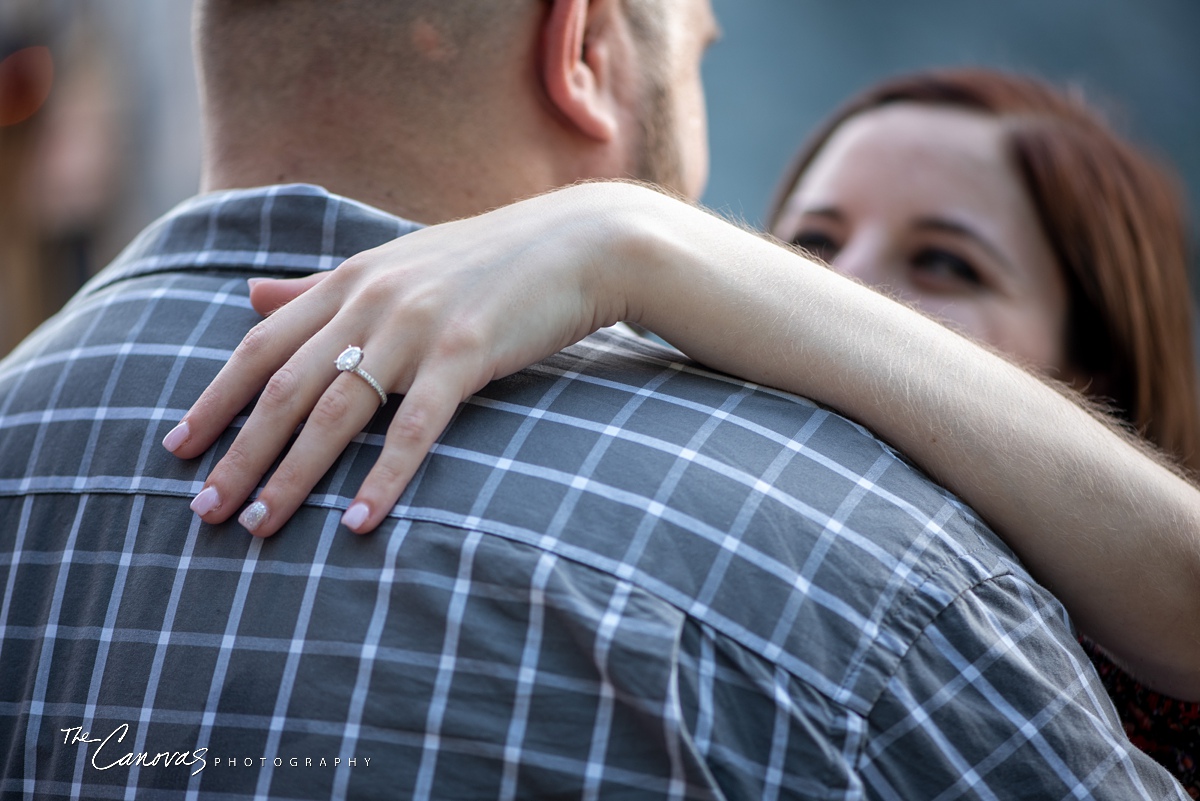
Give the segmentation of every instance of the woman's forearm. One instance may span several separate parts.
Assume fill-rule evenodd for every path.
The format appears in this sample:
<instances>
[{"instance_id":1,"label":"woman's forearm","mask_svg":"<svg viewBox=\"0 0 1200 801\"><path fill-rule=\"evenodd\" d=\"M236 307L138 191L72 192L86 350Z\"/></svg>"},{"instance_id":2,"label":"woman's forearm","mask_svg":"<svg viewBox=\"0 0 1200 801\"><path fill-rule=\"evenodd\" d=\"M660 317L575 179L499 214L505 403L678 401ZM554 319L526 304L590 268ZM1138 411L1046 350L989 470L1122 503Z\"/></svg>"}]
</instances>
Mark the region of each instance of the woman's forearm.
<instances>
[{"instance_id":1,"label":"woman's forearm","mask_svg":"<svg viewBox=\"0 0 1200 801\"><path fill-rule=\"evenodd\" d=\"M1015 550L1037 578L1062 599L1082 629L1149 685L1180 698L1200 698L1200 492L1136 441L1036 377L910 309L776 245L686 205L645 193L645 209L626 199L621 223L629 268L610 274L629 317L710 367L809 397L844 413L874 430L978 511Z\"/></svg>"}]
</instances>

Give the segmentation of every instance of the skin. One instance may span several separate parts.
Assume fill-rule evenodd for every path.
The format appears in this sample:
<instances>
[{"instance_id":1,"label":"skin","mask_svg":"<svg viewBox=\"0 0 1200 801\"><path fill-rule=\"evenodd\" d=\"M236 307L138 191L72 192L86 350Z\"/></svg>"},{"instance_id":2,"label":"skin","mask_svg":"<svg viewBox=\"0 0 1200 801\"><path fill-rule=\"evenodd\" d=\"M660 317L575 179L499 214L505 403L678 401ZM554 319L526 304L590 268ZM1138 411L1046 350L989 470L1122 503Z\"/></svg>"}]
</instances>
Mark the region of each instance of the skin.
<instances>
[{"instance_id":1,"label":"skin","mask_svg":"<svg viewBox=\"0 0 1200 801\"><path fill-rule=\"evenodd\" d=\"M1065 350L1068 299L1066 284L1032 204L1006 154L1001 125L992 117L957 109L903 103L857 115L833 133L788 200L775 234L829 263L835 270L893 295L976 340L991 345L1018 362L1060 377L1068 373Z\"/></svg>"},{"instance_id":2,"label":"skin","mask_svg":"<svg viewBox=\"0 0 1200 801\"><path fill-rule=\"evenodd\" d=\"M699 199L708 180L709 161L707 115L701 70L704 55L719 36L719 28L710 4L706 2L698 3L685 0L671 0L675 7L674 14L685 23L665 26L665 49L661 53L640 55L643 61L647 55L660 60L664 73L663 85L666 93L668 136L675 144L674 160L679 166L680 174L676 183L666 182L666 186L675 186L686 198ZM652 176L641 175L636 177L648 179Z\"/></svg>"}]
</instances>

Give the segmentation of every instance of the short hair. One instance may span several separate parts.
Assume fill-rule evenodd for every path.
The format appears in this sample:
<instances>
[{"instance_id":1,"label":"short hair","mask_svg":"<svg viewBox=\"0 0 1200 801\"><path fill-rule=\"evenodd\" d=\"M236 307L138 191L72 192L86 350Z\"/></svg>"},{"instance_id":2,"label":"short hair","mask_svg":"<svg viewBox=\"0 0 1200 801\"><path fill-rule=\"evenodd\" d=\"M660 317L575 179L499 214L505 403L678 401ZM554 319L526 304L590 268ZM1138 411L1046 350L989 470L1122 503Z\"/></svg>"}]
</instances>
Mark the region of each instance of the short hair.
<instances>
[{"instance_id":1,"label":"short hair","mask_svg":"<svg viewBox=\"0 0 1200 801\"><path fill-rule=\"evenodd\" d=\"M444 79L452 75L460 88L463 80L487 80L491 72L478 66L504 48L517 21L508 3L484 0L201 0L197 8L197 46L207 90L229 96L251 93L285 99L290 95L302 96L314 78L370 96L395 97L417 92L433 92L444 98L452 95ZM249 73L255 77L251 83L244 79Z\"/></svg>"},{"instance_id":2,"label":"short hair","mask_svg":"<svg viewBox=\"0 0 1200 801\"><path fill-rule=\"evenodd\" d=\"M1092 380L1091 392L1150 440L1194 471L1200 470L1200 426L1193 347L1185 212L1180 190L1172 175L1115 133L1078 91L1061 91L1034 78L981 69L929 71L886 81L856 96L819 127L795 157L778 190L769 215L771 228L776 229L786 202L812 161L842 123L858 114L898 102L961 108L992 116L1001 122L1012 161L1036 210L1069 288L1067 359L1073 367Z\"/></svg>"}]
</instances>

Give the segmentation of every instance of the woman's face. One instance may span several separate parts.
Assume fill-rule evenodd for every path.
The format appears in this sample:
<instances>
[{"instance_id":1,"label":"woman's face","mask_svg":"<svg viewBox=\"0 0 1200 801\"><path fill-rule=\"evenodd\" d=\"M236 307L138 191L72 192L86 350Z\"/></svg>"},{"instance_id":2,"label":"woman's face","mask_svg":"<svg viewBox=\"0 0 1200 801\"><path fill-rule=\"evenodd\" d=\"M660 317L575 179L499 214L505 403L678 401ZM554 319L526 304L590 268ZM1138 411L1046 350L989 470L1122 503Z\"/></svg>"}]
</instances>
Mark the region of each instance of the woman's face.
<instances>
[{"instance_id":1,"label":"woman's face","mask_svg":"<svg viewBox=\"0 0 1200 801\"><path fill-rule=\"evenodd\" d=\"M1001 126L994 118L964 110L915 104L898 104L858 114L839 126L804 174L786 205L774 233L830 263L834 269L902 298L954 328L1029 365L1061 376L1067 368L1064 349L1068 301L1066 284L1030 200L1004 149Z\"/></svg>"}]
</instances>

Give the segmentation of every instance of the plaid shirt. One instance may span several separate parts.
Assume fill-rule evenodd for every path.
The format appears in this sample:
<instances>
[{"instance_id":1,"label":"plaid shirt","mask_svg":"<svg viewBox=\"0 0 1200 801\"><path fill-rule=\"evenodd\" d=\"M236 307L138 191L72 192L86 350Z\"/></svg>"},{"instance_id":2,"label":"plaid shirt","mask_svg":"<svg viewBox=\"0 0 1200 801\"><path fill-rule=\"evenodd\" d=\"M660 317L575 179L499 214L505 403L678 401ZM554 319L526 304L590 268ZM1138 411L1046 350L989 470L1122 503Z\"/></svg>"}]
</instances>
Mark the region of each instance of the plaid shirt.
<instances>
[{"instance_id":1,"label":"plaid shirt","mask_svg":"<svg viewBox=\"0 0 1200 801\"><path fill-rule=\"evenodd\" d=\"M0 757L3 797L158 798L916 798L1184 797L1160 768L1129 745L1061 607L971 513L864 430L802 399L705 371L666 349L609 330L492 386L466 403L382 528L363 538L339 529L338 519L378 452L394 400L352 444L284 530L267 541L251 538L235 525L206 526L187 507L232 434L202 458L179 462L158 445L257 319L246 298L246 276L304 274L413 229L412 225L313 187L290 186L212 194L190 201L152 227L63 311L0 365Z\"/></svg>"}]
</instances>

